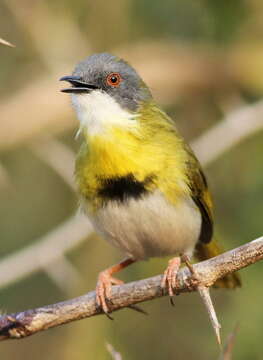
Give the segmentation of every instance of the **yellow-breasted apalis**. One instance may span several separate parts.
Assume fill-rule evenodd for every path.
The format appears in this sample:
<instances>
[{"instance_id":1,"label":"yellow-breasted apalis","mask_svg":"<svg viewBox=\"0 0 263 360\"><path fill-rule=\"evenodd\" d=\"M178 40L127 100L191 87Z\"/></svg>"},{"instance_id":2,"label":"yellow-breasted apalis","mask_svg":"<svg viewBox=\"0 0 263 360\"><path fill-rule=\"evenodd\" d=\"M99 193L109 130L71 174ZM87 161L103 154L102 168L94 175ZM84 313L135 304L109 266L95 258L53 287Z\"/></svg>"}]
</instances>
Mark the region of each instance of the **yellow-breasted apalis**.
<instances>
[{"instance_id":1,"label":"yellow-breasted apalis","mask_svg":"<svg viewBox=\"0 0 263 360\"><path fill-rule=\"evenodd\" d=\"M99 234L126 255L126 259L99 274L96 292L98 305L107 313L109 309L107 300L111 297L111 284L120 284L120 281L111 275L137 260L143 260L150 257L173 256L164 274L162 286L167 288L170 296L172 296L181 259L188 259L194 255L200 260L210 258L220 253L220 249L213 239L213 223L212 204L205 177L198 161L190 148L178 132L173 121L169 117L155 102L148 87L137 73L127 62L113 55L103 53L90 56L78 64L71 76L66 76L61 79L69 82L72 86L61 91L71 94L72 103L80 123L80 131L83 137L83 142L76 161L76 178L82 207ZM217 285L223 287L234 287L241 284L237 275L233 274L218 281Z\"/></svg>"}]
</instances>

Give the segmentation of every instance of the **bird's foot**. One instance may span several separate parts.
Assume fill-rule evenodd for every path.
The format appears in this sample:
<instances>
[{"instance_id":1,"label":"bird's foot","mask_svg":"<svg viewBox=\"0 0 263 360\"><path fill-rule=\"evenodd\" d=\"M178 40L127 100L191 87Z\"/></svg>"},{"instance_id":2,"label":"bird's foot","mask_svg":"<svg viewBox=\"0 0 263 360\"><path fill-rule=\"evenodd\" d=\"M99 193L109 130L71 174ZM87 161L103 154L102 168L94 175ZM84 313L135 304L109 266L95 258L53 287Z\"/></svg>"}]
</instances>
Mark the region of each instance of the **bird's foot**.
<instances>
[{"instance_id":1,"label":"bird's foot","mask_svg":"<svg viewBox=\"0 0 263 360\"><path fill-rule=\"evenodd\" d=\"M199 280L197 275L192 264L191 264L190 260L188 256L184 254L182 254L181 257L182 262L184 262L189 270L191 274L191 277L188 277L184 278L184 282L187 288L191 291L198 288L199 283L200 285L200 280Z\"/></svg>"},{"instance_id":2,"label":"bird's foot","mask_svg":"<svg viewBox=\"0 0 263 360\"><path fill-rule=\"evenodd\" d=\"M181 254L180 257L176 257L170 260L167 268L162 279L161 286L163 289L167 289L171 304L174 305L173 301L174 291L176 292L176 288L180 286L179 282L177 277L179 268L182 262L184 262L188 268L190 272L191 276L185 274L184 278L182 279L186 287L190 290L196 289L199 293L206 307L219 344L221 344L220 331L220 324L218 321L217 317L210 295L208 287L202 285L199 277L190 261L189 257L185 254Z\"/></svg>"},{"instance_id":3,"label":"bird's foot","mask_svg":"<svg viewBox=\"0 0 263 360\"><path fill-rule=\"evenodd\" d=\"M169 261L167 269L165 270L161 285L162 288L167 290L170 297L171 304L174 305L173 300L174 292L174 288L178 285L177 274L180 267L181 261L180 257L175 257Z\"/></svg>"},{"instance_id":4,"label":"bird's foot","mask_svg":"<svg viewBox=\"0 0 263 360\"><path fill-rule=\"evenodd\" d=\"M108 315L110 311L108 306L111 302L112 290L112 285L119 285L123 284L123 281L116 278L112 277L108 270L104 270L106 271L103 271L99 274L96 289L96 302L97 306L101 308L105 314L109 317L109 315Z\"/></svg>"}]
</instances>

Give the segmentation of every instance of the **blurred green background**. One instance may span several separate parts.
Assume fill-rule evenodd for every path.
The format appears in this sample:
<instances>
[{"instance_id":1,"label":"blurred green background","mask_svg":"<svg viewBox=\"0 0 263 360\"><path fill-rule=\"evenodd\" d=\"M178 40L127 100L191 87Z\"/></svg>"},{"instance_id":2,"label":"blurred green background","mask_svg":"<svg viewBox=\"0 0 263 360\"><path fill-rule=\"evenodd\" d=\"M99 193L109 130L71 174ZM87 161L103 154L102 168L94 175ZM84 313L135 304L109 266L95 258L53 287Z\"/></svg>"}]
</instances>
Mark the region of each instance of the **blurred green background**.
<instances>
[{"instance_id":1,"label":"blurred green background","mask_svg":"<svg viewBox=\"0 0 263 360\"><path fill-rule=\"evenodd\" d=\"M220 123L228 112L260 101L263 91L263 2L259 0L242 1L136 0L93 1L89 0L0 0L0 36L15 44L15 49L0 45L0 228L1 232L0 255L0 267L5 258L32 244L42 236L57 228L77 211L77 198L71 184L73 160L80 143L73 138L78 126L67 96L59 92L60 87L59 78L70 73L75 63L94 52L108 51L123 57L135 66L150 86L156 98L175 120L179 129L188 140L192 141L208 129ZM21 341L4 342L0 344L0 359L76 360L112 358L106 349L106 343L112 344L125 360L138 359L218 359L218 348L210 324L200 299L196 294L186 294L175 298L175 307L171 307L167 298L160 299L141 305L150 315L145 317L129 310L123 310L114 314L114 322L102 316L84 320L42 333ZM263 152L263 133L259 131L221 156L205 169L215 201L216 227L218 235L226 248L233 248L262 235L263 191L262 160ZM0 306L3 312L12 312L43 305L77 296L94 288L98 272L122 258L121 254L93 234L82 241L56 263L44 264L43 269L3 286L1 280L17 269L12 265L0 276ZM262 359L262 341L263 323L261 274L262 262L241 271L244 288L234 291L212 291L225 340L238 322L239 328L234 348L234 360ZM129 281L162 273L167 263L167 259L155 259L136 264L124 271L119 278ZM41 261L32 252L32 263Z\"/></svg>"}]
</instances>

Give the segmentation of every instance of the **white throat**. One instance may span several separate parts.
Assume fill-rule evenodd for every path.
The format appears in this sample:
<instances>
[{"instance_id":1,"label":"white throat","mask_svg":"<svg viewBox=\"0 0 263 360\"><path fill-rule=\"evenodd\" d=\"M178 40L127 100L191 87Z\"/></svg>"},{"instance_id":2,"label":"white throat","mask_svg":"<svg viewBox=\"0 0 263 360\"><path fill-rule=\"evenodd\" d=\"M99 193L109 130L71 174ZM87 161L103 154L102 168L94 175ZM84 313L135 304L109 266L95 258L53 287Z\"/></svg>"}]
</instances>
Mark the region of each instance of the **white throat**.
<instances>
[{"instance_id":1,"label":"white throat","mask_svg":"<svg viewBox=\"0 0 263 360\"><path fill-rule=\"evenodd\" d=\"M111 127L121 127L131 131L137 128L136 114L131 113L120 106L115 99L106 93L100 90L95 90L85 94L72 94L72 103L80 123L80 131L86 130L90 136L102 134Z\"/></svg>"}]
</instances>

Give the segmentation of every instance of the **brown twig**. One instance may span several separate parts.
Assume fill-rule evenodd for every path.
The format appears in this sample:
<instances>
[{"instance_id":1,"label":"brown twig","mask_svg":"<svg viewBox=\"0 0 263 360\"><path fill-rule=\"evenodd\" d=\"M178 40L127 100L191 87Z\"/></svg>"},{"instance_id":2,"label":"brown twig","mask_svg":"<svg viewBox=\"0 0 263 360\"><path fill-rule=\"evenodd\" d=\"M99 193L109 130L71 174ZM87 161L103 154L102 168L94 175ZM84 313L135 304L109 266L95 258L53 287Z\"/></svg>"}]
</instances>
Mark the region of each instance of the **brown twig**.
<instances>
[{"instance_id":1,"label":"brown twig","mask_svg":"<svg viewBox=\"0 0 263 360\"><path fill-rule=\"evenodd\" d=\"M37 271L52 267L52 263L55 264L57 260L64 256L64 254L85 240L93 231L93 229L87 218L83 215L79 214L71 217L47 234L36 240L30 245L4 258L0 263L0 289ZM71 278L70 271L66 272L69 280Z\"/></svg>"},{"instance_id":2,"label":"brown twig","mask_svg":"<svg viewBox=\"0 0 263 360\"><path fill-rule=\"evenodd\" d=\"M59 303L50 305L35 309L8 315L4 315L0 317L0 340L15 338L19 339L50 328L73 321L97 315L102 313L95 303L95 293L92 291L83 296ZM201 285L205 287L210 287L218 279L224 276L254 263L263 259L263 236L240 247L224 253L218 256L194 265L195 272L201 280ZM162 274L154 277L118 286L113 286L111 310L115 311L131 305L163 296L168 294L162 292L161 284ZM184 280L190 276L189 268L183 268L178 272L179 285L175 292L182 293L180 292L192 291L185 285Z\"/></svg>"},{"instance_id":3,"label":"brown twig","mask_svg":"<svg viewBox=\"0 0 263 360\"><path fill-rule=\"evenodd\" d=\"M108 343L106 343L106 348L107 350L110 354L113 360L122 360L122 357L120 353L116 351L112 345Z\"/></svg>"},{"instance_id":4,"label":"brown twig","mask_svg":"<svg viewBox=\"0 0 263 360\"><path fill-rule=\"evenodd\" d=\"M218 360L231 360L233 356L233 350L236 337L238 330L238 325L236 325L232 333L230 333L226 341L226 343L223 350L222 351Z\"/></svg>"},{"instance_id":5,"label":"brown twig","mask_svg":"<svg viewBox=\"0 0 263 360\"><path fill-rule=\"evenodd\" d=\"M68 147L58 140L51 136L46 135L38 139L31 143L31 148L36 155L56 172L73 191L75 191L74 172L75 153Z\"/></svg>"},{"instance_id":6,"label":"brown twig","mask_svg":"<svg viewBox=\"0 0 263 360\"><path fill-rule=\"evenodd\" d=\"M251 105L245 105L228 113L224 118L224 119L210 129L205 132L191 144L193 150L197 153L199 161L203 164L209 165L213 161L223 154L228 150L232 148L243 140L263 129L262 114L263 116L263 102L261 101ZM218 141L218 139L222 139L222 141Z\"/></svg>"}]
</instances>

